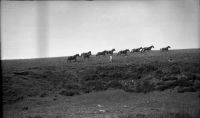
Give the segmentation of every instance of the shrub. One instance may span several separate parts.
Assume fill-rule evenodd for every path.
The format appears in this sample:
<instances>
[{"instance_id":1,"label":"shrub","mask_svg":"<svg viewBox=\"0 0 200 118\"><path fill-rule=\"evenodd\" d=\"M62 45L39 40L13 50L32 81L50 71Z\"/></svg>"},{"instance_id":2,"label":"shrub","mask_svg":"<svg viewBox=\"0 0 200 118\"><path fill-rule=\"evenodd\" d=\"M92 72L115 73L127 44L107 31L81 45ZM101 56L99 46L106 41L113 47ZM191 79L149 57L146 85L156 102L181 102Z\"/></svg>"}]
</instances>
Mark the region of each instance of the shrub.
<instances>
[{"instance_id":1,"label":"shrub","mask_svg":"<svg viewBox=\"0 0 200 118\"><path fill-rule=\"evenodd\" d=\"M198 96L200 99L200 92L198 92ZM200 111L199 112L200 114Z\"/></svg>"},{"instance_id":2,"label":"shrub","mask_svg":"<svg viewBox=\"0 0 200 118\"><path fill-rule=\"evenodd\" d=\"M133 114L128 114L124 115L119 115L118 118L135 118L135 115Z\"/></svg>"},{"instance_id":3,"label":"shrub","mask_svg":"<svg viewBox=\"0 0 200 118\"><path fill-rule=\"evenodd\" d=\"M169 88L169 86L167 85L160 85L156 87L155 86L155 90L163 91Z\"/></svg>"},{"instance_id":4,"label":"shrub","mask_svg":"<svg viewBox=\"0 0 200 118\"><path fill-rule=\"evenodd\" d=\"M23 107L22 110L28 110L28 107Z\"/></svg>"},{"instance_id":5,"label":"shrub","mask_svg":"<svg viewBox=\"0 0 200 118\"><path fill-rule=\"evenodd\" d=\"M190 92L195 91L193 90L195 89L190 87L193 86L193 82L189 81L186 79L177 79L179 80L175 80L165 81L157 84L156 90L158 90L163 91L163 90L177 87L188 87L188 89L184 91L192 91ZM181 92L181 91L182 90L178 91Z\"/></svg>"},{"instance_id":6,"label":"shrub","mask_svg":"<svg viewBox=\"0 0 200 118\"><path fill-rule=\"evenodd\" d=\"M146 115L144 114L138 113L136 116L136 118L145 118Z\"/></svg>"},{"instance_id":7,"label":"shrub","mask_svg":"<svg viewBox=\"0 0 200 118\"><path fill-rule=\"evenodd\" d=\"M136 70L140 73L142 73L151 72L157 69L158 68L153 65L147 64L144 64L140 65L140 67Z\"/></svg>"},{"instance_id":8,"label":"shrub","mask_svg":"<svg viewBox=\"0 0 200 118\"><path fill-rule=\"evenodd\" d=\"M194 88L196 91L200 91L200 81L196 81L194 84Z\"/></svg>"},{"instance_id":9,"label":"shrub","mask_svg":"<svg viewBox=\"0 0 200 118\"><path fill-rule=\"evenodd\" d=\"M43 118L39 115L37 115L32 118Z\"/></svg>"},{"instance_id":10,"label":"shrub","mask_svg":"<svg viewBox=\"0 0 200 118\"><path fill-rule=\"evenodd\" d=\"M86 82L82 83L83 87L81 87L87 90L92 91L94 90L95 91L100 91L107 90L108 86L107 87L107 82L103 82L102 80L93 80L89 81L84 81Z\"/></svg>"},{"instance_id":11,"label":"shrub","mask_svg":"<svg viewBox=\"0 0 200 118\"><path fill-rule=\"evenodd\" d=\"M85 86L83 87L81 87L81 91L84 93L88 93L92 91L91 89Z\"/></svg>"},{"instance_id":12,"label":"shrub","mask_svg":"<svg viewBox=\"0 0 200 118\"><path fill-rule=\"evenodd\" d=\"M194 74L188 73L190 74L187 74L188 79L191 80L197 80L199 78Z\"/></svg>"},{"instance_id":13,"label":"shrub","mask_svg":"<svg viewBox=\"0 0 200 118\"><path fill-rule=\"evenodd\" d=\"M165 77L161 79L164 81L177 80L179 78L172 76L170 77Z\"/></svg>"},{"instance_id":14,"label":"shrub","mask_svg":"<svg viewBox=\"0 0 200 118\"><path fill-rule=\"evenodd\" d=\"M53 98L53 101L58 100L55 98Z\"/></svg>"},{"instance_id":15,"label":"shrub","mask_svg":"<svg viewBox=\"0 0 200 118\"><path fill-rule=\"evenodd\" d=\"M117 89L121 89L123 87L121 83L119 81L115 80L112 80L114 81L110 81L108 84L108 88L109 87Z\"/></svg>"},{"instance_id":16,"label":"shrub","mask_svg":"<svg viewBox=\"0 0 200 118\"><path fill-rule=\"evenodd\" d=\"M193 88L195 87L181 87L177 89L177 92L181 93L186 92L195 92L197 91Z\"/></svg>"},{"instance_id":17,"label":"shrub","mask_svg":"<svg viewBox=\"0 0 200 118\"><path fill-rule=\"evenodd\" d=\"M67 83L63 85L63 88L66 89L70 90L73 89L80 89L80 86L78 84L72 83L71 84Z\"/></svg>"},{"instance_id":18,"label":"shrub","mask_svg":"<svg viewBox=\"0 0 200 118\"><path fill-rule=\"evenodd\" d=\"M166 113L161 114L161 117L166 118L170 118L168 117L173 118L199 118L199 116L193 116L193 115L183 111L183 112L172 113L168 113L164 114Z\"/></svg>"},{"instance_id":19,"label":"shrub","mask_svg":"<svg viewBox=\"0 0 200 118\"><path fill-rule=\"evenodd\" d=\"M48 96L47 95L47 93L43 93L39 96L42 97Z\"/></svg>"},{"instance_id":20,"label":"shrub","mask_svg":"<svg viewBox=\"0 0 200 118\"><path fill-rule=\"evenodd\" d=\"M193 83L185 79L181 79L177 80L174 84L175 85L184 87L188 87L193 85Z\"/></svg>"},{"instance_id":21,"label":"shrub","mask_svg":"<svg viewBox=\"0 0 200 118\"><path fill-rule=\"evenodd\" d=\"M159 69L155 71L157 75L158 74L163 74L163 71Z\"/></svg>"},{"instance_id":22,"label":"shrub","mask_svg":"<svg viewBox=\"0 0 200 118\"><path fill-rule=\"evenodd\" d=\"M43 118L39 115L35 115L37 116L29 116L26 118Z\"/></svg>"},{"instance_id":23,"label":"shrub","mask_svg":"<svg viewBox=\"0 0 200 118\"><path fill-rule=\"evenodd\" d=\"M80 94L78 90L64 90L59 93L60 95L69 96L79 95Z\"/></svg>"},{"instance_id":24,"label":"shrub","mask_svg":"<svg viewBox=\"0 0 200 118\"><path fill-rule=\"evenodd\" d=\"M142 84L143 90L143 92L149 92L154 90L154 84L147 80L145 80L145 82L144 80Z\"/></svg>"},{"instance_id":25,"label":"shrub","mask_svg":"<svg viewBox=\"0 0 200 118\"><path fill-rule=\"evenodd\" d=\"M153 83L152 83L148 80L136 80L138 81L133 81L135 82L131 84L127 84L125 87L122 88L127 92L144 92L144 93L148 92L153 91L155 87Z\"/></svg>"},{"instance_id":26,"label":"shrub","mask_svg":"<svg viewBox=\"0 0 200 118\"><path fill-rule=\"evenodd\" d=\"M118 118L199 118L200 116L200 112L189 113L185 111L175 112L169 112L165 111L167 112L156 113L150 114L147 115L143 114L140 113L135 115L136 114L129 114L119 115Z\"/></svg>"},{"instance_id":27,"label":"shrub","mask_svg":"<svg viewBox=\"0 0 200 118\"><path fill-rule=\"evenodd\" d=\"M171 68L171 74L179 74L181 72L179 67L178 67L175 65L174 64Z\"/></svg>"}]
</instances>

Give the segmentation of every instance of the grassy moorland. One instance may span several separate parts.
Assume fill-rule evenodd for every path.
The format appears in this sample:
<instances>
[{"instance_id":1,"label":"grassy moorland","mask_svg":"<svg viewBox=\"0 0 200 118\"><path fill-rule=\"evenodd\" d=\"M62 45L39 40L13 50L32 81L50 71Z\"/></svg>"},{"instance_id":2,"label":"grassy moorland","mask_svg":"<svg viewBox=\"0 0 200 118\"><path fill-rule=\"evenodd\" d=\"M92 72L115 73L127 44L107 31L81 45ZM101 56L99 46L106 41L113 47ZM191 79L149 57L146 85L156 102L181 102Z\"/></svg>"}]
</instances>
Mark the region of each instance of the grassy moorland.
<instances>
[{"instance_id":1,"label":"grassy moorland","mask_svg":"<svg viewBox=\"0 0 200 118\"><path fill-rule=\"evenodd\" d=\"M3 112L5 118L61 118L76 117L80 118L84 117L111 118L152 118L195 118L199 117L200 77L200 49L186 49L184 50L171 50L167 52L154 51L143 53L130 54L127 56L113 56L113 63L109 62L109 57L98 57L93 56L88 60L84 60L79 58L77 62L66 62L67 57L48 58L36 59L12 60L2 60L3 92Z\"/></svg>"}]
</instances>

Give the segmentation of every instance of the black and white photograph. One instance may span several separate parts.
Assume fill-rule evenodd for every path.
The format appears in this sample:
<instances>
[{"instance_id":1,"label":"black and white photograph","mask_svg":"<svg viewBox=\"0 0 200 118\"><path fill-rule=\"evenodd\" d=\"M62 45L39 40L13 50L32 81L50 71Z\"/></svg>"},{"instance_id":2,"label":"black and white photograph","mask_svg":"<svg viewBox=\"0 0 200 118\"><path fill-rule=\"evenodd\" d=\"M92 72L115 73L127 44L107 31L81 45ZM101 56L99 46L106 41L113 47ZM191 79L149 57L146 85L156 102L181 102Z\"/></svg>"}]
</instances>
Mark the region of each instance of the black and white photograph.
<instances>
[{"instance_id":1,"label":"black and white photograph","mask_svg":"<svg viewBox=\"0 0 200 118\"><path fill-rule=\"evenodd\" d=\"M2 105L2 118L200 118L200 0L1 0L1 39L1 53Z\"/></svg>"}]
</instances>

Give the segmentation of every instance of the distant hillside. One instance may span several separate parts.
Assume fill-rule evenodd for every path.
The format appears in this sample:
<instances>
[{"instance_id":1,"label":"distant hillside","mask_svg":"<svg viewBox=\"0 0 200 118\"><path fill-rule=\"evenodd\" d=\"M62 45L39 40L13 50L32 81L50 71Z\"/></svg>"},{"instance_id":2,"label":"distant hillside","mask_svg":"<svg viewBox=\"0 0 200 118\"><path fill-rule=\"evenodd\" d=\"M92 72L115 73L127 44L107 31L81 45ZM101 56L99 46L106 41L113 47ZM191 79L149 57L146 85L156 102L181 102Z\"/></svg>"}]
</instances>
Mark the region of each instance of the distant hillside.
<instances>
[{"instance_id":1,"label":"distant hillside","mask_svg":"<svg viewBox=\"0 0 200 118\"><path fill-rule=\"evenodd\" d=\"M58 94L62 95L69 96L77 95L87 93L94 91L103 91L109 89L121 89L127 92L144 92L170 90L180 92L193 92L200 91L200 49L189 49L185 50L171 50L167 52L153 51L142 53L129 54L128 56L121 56L113 55L113 63L109 62L109 56L105 56L99 57L92 56L89 60L84 60L80 57L77 62L66 62L67 57L32 59L10 60L2 60L3 86L3 103L14 103L22 100L27 97L38 96L44 96L52 94Z\"/></svg>"}]
</instances>

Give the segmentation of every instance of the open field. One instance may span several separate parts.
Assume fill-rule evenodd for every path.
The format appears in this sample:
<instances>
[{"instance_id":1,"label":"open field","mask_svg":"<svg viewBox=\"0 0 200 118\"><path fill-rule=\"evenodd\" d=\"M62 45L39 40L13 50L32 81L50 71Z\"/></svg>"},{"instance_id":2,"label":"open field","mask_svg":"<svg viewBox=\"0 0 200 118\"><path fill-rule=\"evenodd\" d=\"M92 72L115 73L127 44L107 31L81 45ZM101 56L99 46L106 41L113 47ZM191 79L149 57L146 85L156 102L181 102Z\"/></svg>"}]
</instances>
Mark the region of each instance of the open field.
<instances>
[{"instance_id":1,"label":"open field","mask_svg":"<svg viewBox=\"0 0 200 118\"><path fill-rule=\"evenodd\" d=\"M5 118L72 118L81 118L85 117L100 118L130 118L134 117L139 118L156 118L154 117L163 118L171 117L173 118L182 116L189 118L195 118L200 116L199 114L200 98L200 49L187 49L183 50L171 50L167 52L154 51L142 53L129 54L127 57L114 55L112 64L109 61L109 56L97 58L93 56L88 60L84 60L80 58L77 62L66 62L67 57L35 59L19 60L2 60L3 92L3 114Z\"/></svg>"}]
</instances>

